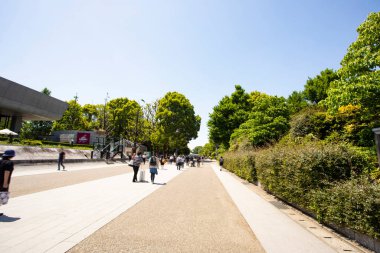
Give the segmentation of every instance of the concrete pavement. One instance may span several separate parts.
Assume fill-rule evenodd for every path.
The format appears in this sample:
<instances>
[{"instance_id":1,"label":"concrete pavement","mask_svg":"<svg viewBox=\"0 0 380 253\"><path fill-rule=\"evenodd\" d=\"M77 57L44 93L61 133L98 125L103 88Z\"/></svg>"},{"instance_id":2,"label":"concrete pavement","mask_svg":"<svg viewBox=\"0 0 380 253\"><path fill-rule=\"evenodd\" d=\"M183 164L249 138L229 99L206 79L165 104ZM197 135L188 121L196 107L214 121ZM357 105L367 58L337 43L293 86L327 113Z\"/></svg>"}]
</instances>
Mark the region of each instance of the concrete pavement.
<instances>
[{"instance_id":1,"label":"concrete pavement","mask_svg":"<svg viewBox=\"0 0 380 253\"><path fill-rule=\"evenodd\" d=\"M22 196L10 199L9 204L0 207L4 215L0 219L0 231L1 237L0 252L65 252L98 229L103 226L175 177L182 172L170 168L157 178L156 184L144 183L132 183L132 173L102 179L55 189Z\"/></svg>"},{"instance_id":2,"label":"concrete pavement","mask_svg":"<svg viewBox=\"0 0 380 253\"><path fill-rule=\"evenodd\" d=\"M160 170L155 185L148 183L132 183L132 174L130 173L63 187L26 195L10 199L9 204L0 208L6 215L0 218L0 234L2 239L0 245L0 252L65 252L79 243L87 237L91 237L93 233L112 221L117 223L120 215L127 215L133 211L132 207L140 206L141 210L146 210L143 199L154 194L159 189L165 190L165 186L170 192L177 192L180 186L191 188L197 186L190 183L195 180L185 181L172 189L164 185L172 180L177 181L176 177L185 172L176 170L173 165L168 165L166 170ZM338 243L330 243L317 234L310 231L288 216L281 210L250 189L240 180L225 171L220 172L218 166L212 165L214 173L204 174L210 180L218 179L226 190L253 232L251 236L254 240L258 239L263 249L267 252L322 252L368 252L344 240L337 239ZM203 208L214 199L226 199L225 196L214 194L217 184L213 183L214 186L202 184L210 198L206 203L194 200L190 205L200 211L191 219L201 219L206 217L218 220L229 219L224 213L235 212L231 208L221 213L215 212L214 217L210 216L211 204L208 210ZM217 229L225 229L230 230L234 228L223 225L226 227L210 226L205 231L209 233L216 233ZM191 168L188 170L207 170L209 165L204 164L204 168ZM142 244L152 242L146 238L141 238ZM170 205L170 199L166 202L160 201L160 205ZM247 226L240 222L232 222L238 226ZM184 252L174 247L171 252ZM259 252L257 246L255 251L244 250L243 252ZM206 247L202 247L199 251L208 252ZM332 233L322 229L323 235ZM189 177L191 175L184 173L181 178ZM218 252L234 252L226 247L226 251ZM20 175L26 176L28 173L24 171ZM146 180L150 176L147 170ZM110 233L115 230L104 230ZM30 174L36 174L31 169ZM186 222L185 218L181 217L182 221ZM187 230L189 226L181 228ZM152 250L144 252L158 252Z\"/></svg>"}]
</instances>

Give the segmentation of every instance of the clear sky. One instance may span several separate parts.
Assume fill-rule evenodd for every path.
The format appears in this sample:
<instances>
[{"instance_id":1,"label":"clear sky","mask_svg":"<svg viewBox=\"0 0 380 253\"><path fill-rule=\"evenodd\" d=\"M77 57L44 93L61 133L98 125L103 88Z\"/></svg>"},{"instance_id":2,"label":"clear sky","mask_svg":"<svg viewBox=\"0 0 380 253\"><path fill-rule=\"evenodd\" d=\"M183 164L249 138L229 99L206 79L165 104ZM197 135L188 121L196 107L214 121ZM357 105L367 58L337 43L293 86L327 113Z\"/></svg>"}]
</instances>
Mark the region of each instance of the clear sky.
<instances>
[{"instance_id":1,"label":"clear sky","mask_svg":"<svg viewBox=\"0 0 380 253\"><path fill-rule=\"evenodd\" d=\"M80 104L90 103L95 104L103 103L108 91L110 99L122 97L150 102L162 97L169 91L177 91L185 95L194 106L196 114L202 116L202 124L198 139L191 142L189 147L205 144L208 140L207 120L209 114L222 97L233 93L235 84L240 84L248 92L256 90L273 95L288 96L295 90L301 91L308 77L313 77L326 68L338 69L348 47L357 37L356 29L366 18L369 13L380 11L380 0L178 0L23 0L0 0L0 76L40 91L45 87L52 91L52 96L67 102L78 94Z\"/></svg>"}]
</instances>

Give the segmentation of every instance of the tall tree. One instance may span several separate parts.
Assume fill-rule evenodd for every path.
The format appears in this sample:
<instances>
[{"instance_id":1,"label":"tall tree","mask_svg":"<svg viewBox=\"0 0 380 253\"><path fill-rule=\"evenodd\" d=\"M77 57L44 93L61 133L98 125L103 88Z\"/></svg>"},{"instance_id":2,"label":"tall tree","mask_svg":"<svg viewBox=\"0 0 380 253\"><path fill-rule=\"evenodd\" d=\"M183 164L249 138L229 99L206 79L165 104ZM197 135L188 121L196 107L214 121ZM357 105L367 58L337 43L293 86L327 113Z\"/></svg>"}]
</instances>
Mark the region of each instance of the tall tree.
<instances>
[{"instance_id":1,"label":"tall tree","mask_svg":"<svg viewBox=\"0 0 380 253\"><path fill-rule=\"evenodd\" d=\"M365 22L360 25L357 30L358 34L357 40L350 45L346 54L341 63L341 67L338 71L340 79L334 82L328 92L328 96L324 103L327 107L330 113L336 113L341 106L346 106L350 104L361 107L363 112L362 116L367 118L377 114L379 110L380 98L380 12L375 13L370 13Z\"/></svg>"},{"instance_id":2,"label":"tall tree","mask_svg":"<svg viewBox=\"0 0 380 253\"><path fill-rule=\"evenodd\" d=\"M98 122L98 118L99 112L96 106L96 105L89 104L85 104L82 108L82 110L85 122L85 126L87 130L92 130L97 129L100 127L100 123Z\"/></svg>"},{"instance_id":3,"label":"tall tree","mask_svg":"<svg viewBox=\"0 0 380 253\"><path fill-rule=\"evenodd\" d=\"M75 99L73 100L68 101L68 107L64 113L61 119L53 123L53 129L54 131L61 130L85 130L85 123L83 117L82 108L80 104Z\"/></svg>"},{"instance_id":4,"label":"tall tree","mask_svg":"<svg viewBox=\"0 0 380 253\"><path fill-rule=\"evenodd\" d=\"M256 98L248 120L239 126L239 128L235 130L231 136L231 149L238 149L242 146L261 146L278 140L289 128L289 110L285 99L282 97L263 95Z\"/></svg>"},{"instance_id":5,"label":"tall tree","mask_svg":"<svg viewBox=\"0 0 380 253\"><path fill-rule=\"evenodd\" d=\"M139 122L141 125L142 119L142 111L140 105L136 101L125 98L117 98L110 100L107 104L107 109L109 116L110 135L114 137L122 137L131 140L135 141L139 141L141 135L139 135Z\"/></svg>"},{"instance_id":6,"label":"tall tree","mask_svg":"<svg viewBox=\"0 0 380 253\"><path fill-rule=\"evenodd\" d=\"M211 119L208 121L209 133L209 137L212 142L218 144L222 145L228 148L229 144L230 137L234 130L238 128L241 124L247 120L251 106L250 101L250 95L246 93L244 89L239 85L235 85L235 91L229 96L225 96L219 101L218 105L213 108L213 112L209 115Z\"/></svg>"},{"instance_id":7,"label":"tall tree","mask_svg":"<svg viewBox=\"0 0 380 253\"><path fill-rule=\"evenodd\" d=\"M290 114L294 114L300 111L308 106L308 104L306 100L303 92L293 91L291 95L288 97L286 101L288 105Z\"/></svg>"},{"instance_id":8,"label":"tall tree","mask_svg":"<svg viewBox=\"0 0 380 253\"><path fill-rule=\"evenodd\" d=\"M158 123L158 128L157 128L159 139L164 142L165 149L179 149L187 146L189 141L196 138L200 127L201 119L199 115L195 115L194 108L188 99L183 95L177 92L168 92L163 98L159 100L156 116Z\"/></svg>"},{"instance_id":9,"label":"tall tree","mask_svg":"<svg viewBox=\"0 0 380 253\"><path fill-rule=\"evenodd\" d=\"M159 101L160 100L155 100L154 102L146 104L143 108L144 114L144 127L143 125L144 144L148 146L152 151L156 151L160 143L158 136L156 135L158 122L156 117Z\"/></svg>"},{"instance_id":10,"label":"tall tree","mask_svg":"<svg viewBox=\"0 0 380 253\"><path fill-rule=\"evenodd\" d=\"M333 83L328 91L328 97L320 103L326 106L329 114L337 116L342 124L346 124L346 128L351 135L349 139L354 138L359 145L368 146L373 145L373 134L371 129L380 126L379 114L380 108L380 12L375 13L370 13L365 21L357 28L358 36L357 40L350 45L346 54L341 62L341 67L338 71L339 79ZM341 111L346 111L347 108L355 108L354 117L350 116L345 118L339 117L346 114Z\"/></svg>"},{"instance_id":11,"label":"tall tree","mask_svg":"<svg viewBox=\"0 0 380 253\"><path fill-rule=\"evenodd\" d=\"M338 75L337 75L336 71L326 68L328 69L322 70L320 74L313 78L309 78L306 83L304 87L304 97L312 103L316 104L323 100L327 97L327 91L329 88L332 82L338 79Z\"/></svg>"}]
</instances>

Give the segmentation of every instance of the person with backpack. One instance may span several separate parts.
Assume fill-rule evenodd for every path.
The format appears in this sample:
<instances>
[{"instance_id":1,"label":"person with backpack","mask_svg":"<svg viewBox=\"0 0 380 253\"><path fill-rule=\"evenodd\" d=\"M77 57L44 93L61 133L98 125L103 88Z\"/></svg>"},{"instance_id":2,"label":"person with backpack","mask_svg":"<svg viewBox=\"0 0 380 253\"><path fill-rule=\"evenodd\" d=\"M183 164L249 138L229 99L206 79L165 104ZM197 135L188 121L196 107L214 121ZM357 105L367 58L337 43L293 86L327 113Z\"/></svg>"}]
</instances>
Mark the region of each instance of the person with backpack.
<instances>
[{"instance_id":1,"label":"person with backpack","mask_svg":"<svg viewBox=\"0 0 380 253\"><path fill-rule=\"evenodd\" d=\"M15 155L15 151L13 150L5 150L3 156L2 154L2 159L0 162L0 206L3 205L7 204L9 199L9 187L11 180L12 173L14 169L14 164L11 160ZM4 215L0 212L0 216Z\"/></svg>"},{"instance_id":2,"label":"person with backpack","mask_svg":"<svg viewBox=\"0 0 380 253\"><path fill-rule=\"evenodd\" d=\"M154 184L155 175L159 174L158 173L159 164L159 160L156 156L152 155L149 160L149 168L151 176L151 183Z\"/></svg>"},{"instance_id":3,"label":"person with backpack","mask_svg":"<svg viewBox=\"0 0 380 253\"><path fill-rule=\"evenodd\" d=\"M219 160L220 171L222 171L223 163L224 165L224 160L222 156L221 156Z\"/></svg>"}]
</instances>

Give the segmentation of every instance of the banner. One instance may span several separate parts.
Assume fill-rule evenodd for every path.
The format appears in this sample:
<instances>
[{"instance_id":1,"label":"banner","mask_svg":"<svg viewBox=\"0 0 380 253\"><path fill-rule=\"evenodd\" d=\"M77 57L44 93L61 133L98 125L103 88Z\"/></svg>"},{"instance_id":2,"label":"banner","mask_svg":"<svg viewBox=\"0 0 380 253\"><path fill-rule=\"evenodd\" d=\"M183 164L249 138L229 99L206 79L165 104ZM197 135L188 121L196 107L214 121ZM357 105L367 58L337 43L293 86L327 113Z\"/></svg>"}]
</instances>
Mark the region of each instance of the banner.
<instances>
[{"instance_id":1,"label":"banner","mask_svg":"<svg viewBox=\"0 0 380 253\"><path fill-rule=\"evenodd\" d=\"M90 144L90 133L82 133L78 132L77 135L77 142L75 143L80 144Z\"/></svg>"}]
</instances>

